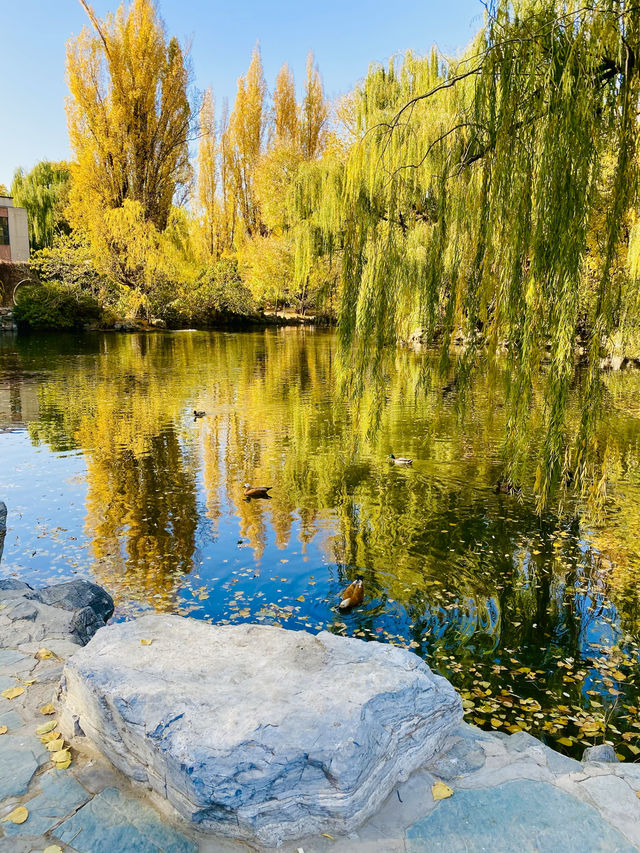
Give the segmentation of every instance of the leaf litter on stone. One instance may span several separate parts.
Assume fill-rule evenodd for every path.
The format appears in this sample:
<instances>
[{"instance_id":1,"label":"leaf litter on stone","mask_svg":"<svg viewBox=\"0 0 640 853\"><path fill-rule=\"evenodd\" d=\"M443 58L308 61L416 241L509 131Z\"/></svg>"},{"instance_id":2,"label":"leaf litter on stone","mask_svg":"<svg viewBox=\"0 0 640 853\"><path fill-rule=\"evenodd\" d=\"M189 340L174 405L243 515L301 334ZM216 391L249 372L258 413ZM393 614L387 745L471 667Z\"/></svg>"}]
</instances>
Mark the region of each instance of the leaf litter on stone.
<instances>
[{"instance_id":1,"label":"leaf litter on stone","mask_svg":"<svg viewBox=\"0 0 640 853\"><path fill-rule=\"evenodd\" d=\"M453 790L449 786L442 782L438 781L432 785L431 790L432 796L434 801L437 801L451 797L453 794Z\"/></svg>"},{"instance_id":2,"label":"leaf litter on stone","mask_svg":"<svg viewBox=\"0 0 640 853\"><path fill-rule=\"evenodd\" d=\"M16 698L24 693L24 688L20 687L13 687L2 691L1 695L5 698L9 700Z\"/></svg>"},{"instance_id":3,"label":"leaf litter on stone","mask_svg":"<svg viewBox=\"0 0 640 853\"><path fill-rule=\"evenodd\" d=\"M36 659L41 660L49 659L54 657L54 653L50 650L43 647L38 650L35 655Z\"/></svg>"},{"instance_id":4,"label":"leaf litter on stone","mask_svg":"<svg viewBox=\"0 0 640 853\"><path fill-rule=\"evenodd\" d=\"M46 743L46 749L50 752L58 753L64 749L64 740L61 736Z\"/></svg>"},{"instance_id":5,"label":"leaf litter on stone","mask_svg":"<svg viewBox=\"0 0 640 853\"><path fill-rule=\"evenodd\" d=\"M2 819L3 823L9 821L15 824L20 824L24 823L27 819L29 815L28 810L23 806L18 806Z\"/></svg>"},{"instance_id":6,"label":"leaf litter on stone","mask_svg":"<svg viewBox=\"0 0 640 853\"><path fill-rule=\"evenodd\" d=\"M148 646L152 644L153 640L151 639L141 639L140 641L141 645Z\"/></svg>"},{"instance_id":7,"label":"leaf litter on stone","mask_svg":"<svg viewBox=\"0 0 640 853\"><path fill-rule=\"evenodd\" d=\"M36 734L41 736L48 733L52 731L56 728L58 724L57 720L53 720L42 724L36 728Z\"/></svg>"},{"instance_id":8,"label":"leaf litter on stone","mask_svg":"<svg viewBox=\"0 0 640 853\"><path fill-rule=\"evenodd\" d=\"M1 727L0 725L0 735L6 734L8 730L8 728L6 725L2 725Z\"/></svg>"},{"instance_id":9,"label":"leaf litter on stone","mask_svg":"<svg viewBox=\"0 0 640 853\"><path fill-rule=\"evenodd\" d=\"M42 715L50 715L55 713L55 708L52 703L48 703L44 705L39 709Z\"/></svg>"}]
</instances>

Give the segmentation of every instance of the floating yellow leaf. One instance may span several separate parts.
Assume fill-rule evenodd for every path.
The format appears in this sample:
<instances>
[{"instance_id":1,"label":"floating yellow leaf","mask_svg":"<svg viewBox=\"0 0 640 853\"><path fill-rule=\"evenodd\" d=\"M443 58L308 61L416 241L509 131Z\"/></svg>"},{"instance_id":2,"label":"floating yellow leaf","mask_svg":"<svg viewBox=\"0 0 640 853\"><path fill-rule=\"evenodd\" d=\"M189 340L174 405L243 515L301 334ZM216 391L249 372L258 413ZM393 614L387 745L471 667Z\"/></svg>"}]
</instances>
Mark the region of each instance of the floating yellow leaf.
<instances>
[{"instance_id":1,"label":"floating yellow leaf","mask_svg":"<svg viewBox=\"0 0 640 853\"><path fill-rule=\"evenodd\" d=\"M18 806L2 819L3 822L9 821L15 824L20 824L24 823L27 819L29 814L28 810L22 806Z\"/></svg>"},{"instance_id":2,"label":"floating yellow leaf","mask_svg":"<svg viewBox=\"0 0 640 853\"><path fill-rule=\"evenodd\" d=\"M42 724L36 728L36 735L43 735L51 731L56 728L58 724L56 719Z\"/></svg>"},{"instance_id":3,"label":"floating yellow leaf","mask_svg":"<svg viewBox=\"0 0 640 853\"><path fill-rule=\"evenodd\" d=\"M64 749L64 739L61 737L59 737L54 740L52 740L46 744L46 749L51 752L58 752Z\"/></svg>"},{"instance_id":4,"label":"floating yellow leaf","mask_svg":"<svg viewBox=\"0 0 640 853\"><path fill-rule=\"evenodd\" d=\"M52 703L47 703L40 708L40 713L44 715L48 715L53 714L55 713L55 709Z\"/></svg>"},{"instance_id":5,"label":"floating yellow leaf","mask_svg":"<svg viewBox=\"0 0 640 853\"><path fill-rule=\"evenodd\" d=\"M6 734L8 730L8 728L6 725L2 725L1 727L0 725L0 735Z\"/></svg>"},{"instance_id":6,"label":"floating yellow leaf","mask_svg":"<svg viewBox=\"0 0 640 853\"><path fill-rule=\"evenodd\" d=\"M438 781L432 785L431 790L432 796L435 802L436 801L448 798L453 795L453 790L449 786L442 782Z\"/></svg>"},{"instance_id":7,"label":"floating yellow leaf","mask_svg":"<svg viewBox=\"0 0 640 853\"><path fill-rule=\"evenodd\" d=\"M66 761L70 760L71 756L68 749L63 749L53 753L51 757L53 761L57 764L61 764L66 762Z\"/></svg>"},{"instance_id":8,"label":"floating yellow leaf","mask_svg":"<svg viewBox=\"0 0 640 853\"><path fill-rule=\"evenodd\" d=\"M5 699L11 700L23 694L25 689L21 687L16 687L3 690L1 694Z\"/></svg>"},{"instance_id":9,"label":"floating yellow leaf","mask_svg":"<svg viewBox=\"0 0 640 853\"><path fill-rule=\"evenodd\" d=\"M45 648L41 648L36 652L35 656L38 660L42 660L49 659L54 657L54 653L50 650Z\"/></svg>"},{"instance_id":10,"label":"floating yellow leaf","mask_svg":"<svg viewBox=\"0 0 640 853\"><path fill-rule=\"evenodd\" d=\"M151 639L141 639L140 643L143 645L148 646L152 644L153 640Z\"/></svg>"}]
</instances>

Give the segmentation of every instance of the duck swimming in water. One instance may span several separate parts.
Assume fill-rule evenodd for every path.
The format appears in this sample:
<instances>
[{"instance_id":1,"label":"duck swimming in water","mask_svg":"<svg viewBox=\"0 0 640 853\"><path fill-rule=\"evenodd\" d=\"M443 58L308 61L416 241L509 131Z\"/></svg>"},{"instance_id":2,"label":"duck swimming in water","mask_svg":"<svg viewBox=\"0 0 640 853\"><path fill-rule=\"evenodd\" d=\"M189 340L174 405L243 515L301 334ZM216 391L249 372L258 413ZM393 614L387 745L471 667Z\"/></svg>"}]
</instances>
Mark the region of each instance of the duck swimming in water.
<instances>
[{"instance_id":1,"label":"duck swimming in water","mask_svg":"<svg viewBox=\"0 0 640 853\"><path fill-rule=\"evenodd\" d=\"M388 455L392 464L397 465L411 466L414 459L405 457L395 457L392 453Z\"/></svg>"},{"instance_id":2,"label":"duck swimming in water","mask_svg":"<svg viewBox=\"0 0 640 853\"><path fill-rule=\"evenodd\" d=\"M207 413L203 410L193 410L194 420L205 417Z\"/></svg>"},{"instance_id":3,"label":"duck swimming in water","mask_svg":"<svg viewBox=\"0 0 640 853\"><path fill-rule=\"evenodd\" d=\"M349 610L362 604L364 596L364 585L362 575L357 575L356 580L349 585L341 594L341 600L338 606L339 610L344 611Z\"/></svg>"},{"instance_id":4,"label":"duck swimming in water","mask_svg":"<svg viewBox=\"0 0 640 853\"><path fill-rule=\"evenodd\" d=\"M274 487L253 487L248 483L244 483L244 495L247 500L254 498L270 499L271 496L267 493Z\"/></svg>"}]
</instances>

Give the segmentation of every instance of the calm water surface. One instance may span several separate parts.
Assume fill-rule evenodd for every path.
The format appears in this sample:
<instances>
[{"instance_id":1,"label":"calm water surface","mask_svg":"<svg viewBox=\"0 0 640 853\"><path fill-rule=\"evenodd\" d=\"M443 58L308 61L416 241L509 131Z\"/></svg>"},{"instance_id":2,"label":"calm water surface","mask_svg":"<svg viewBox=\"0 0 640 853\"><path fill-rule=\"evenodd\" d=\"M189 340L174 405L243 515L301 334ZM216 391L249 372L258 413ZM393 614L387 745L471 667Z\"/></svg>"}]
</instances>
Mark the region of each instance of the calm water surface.
<instances>
[{"instance_id":1,"label":"calm water surface","mask_svg":"<svg viewBox=\"0 0 640 853\"><path fill-rule=\"evenodd\" d=\"M36 585L83 575L101 584L115 597L119 619L153 608L220 623L259 622L396 643L413 649L461 690L469 721L502 731L530 730L572 755L588 744L609 740L628 761L640 754L638 647L640 640L640 496L638 376L612 377L609 430L619 447L611 461L618 483L597 526L575 509L562 518L536 515L530 498L495 494L505 410L490 377L478 377L462 420L449 395L423 388L430 356L400 352L374 430L369 416L341 397L335 382L335 336L329 332L285 329L246 333L191 332L126 335L0 337L0 494L10 509L2 572ZM336 610L340 590L359 572L365 576L364 606L346 615ZM243 501L242 483L273 486L271 501ZM388 453L414 457L412 469L389 465ZM194 421L193 409L206 410L207 417Z\"/></svg>"}]
</instances>

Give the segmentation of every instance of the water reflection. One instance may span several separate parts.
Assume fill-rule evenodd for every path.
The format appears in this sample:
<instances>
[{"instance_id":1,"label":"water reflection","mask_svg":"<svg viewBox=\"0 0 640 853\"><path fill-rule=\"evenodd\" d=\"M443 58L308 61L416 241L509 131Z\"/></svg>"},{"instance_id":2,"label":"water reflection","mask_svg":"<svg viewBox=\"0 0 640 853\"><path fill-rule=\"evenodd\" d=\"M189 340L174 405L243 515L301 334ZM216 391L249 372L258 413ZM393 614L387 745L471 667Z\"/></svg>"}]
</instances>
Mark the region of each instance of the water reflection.
<instances>
[{"instance_id":1,"label":"water reflection","mask_svg":"<svg viewBox=\"0 0 640 853\"><path fill-rule=\"evenodd\" d=\"M610 377L611 415L604 429L619 440L608 461L616 483L605 517L595 528L576 506L566 518L538 517L529 498L494 493L504 421L500 384L480 375L471 391L463 420L432 378L432 360L416 353L399 352L374 432L363 413L373 398L357 409L336 391L334 335L310 330L283 330L242 334L200 333L36 337L0 340L0 429L28 429L29 442L20 444L20 435L0 435L0 454L17 454L1 474L12 514L13 538L8 539L3 567L33 582L78 572L92 575L115 596L121 616L148 606L221 622L251 620L333 631L410 646L451 679L462 692L470 720L501 730L533 729L571 751L606 736L628 758L640 752L637 704L640 573L637 502L639 494L637 376ZM335 609L338 592L362 572L367 592L363 607L345 616ZM244 482L273 485L272 501L243 501ZM390 451L415 458L411 470L388 465ZM206 411L208 417L194 421L193 409Z\"/></svg>"}]
</instances>

